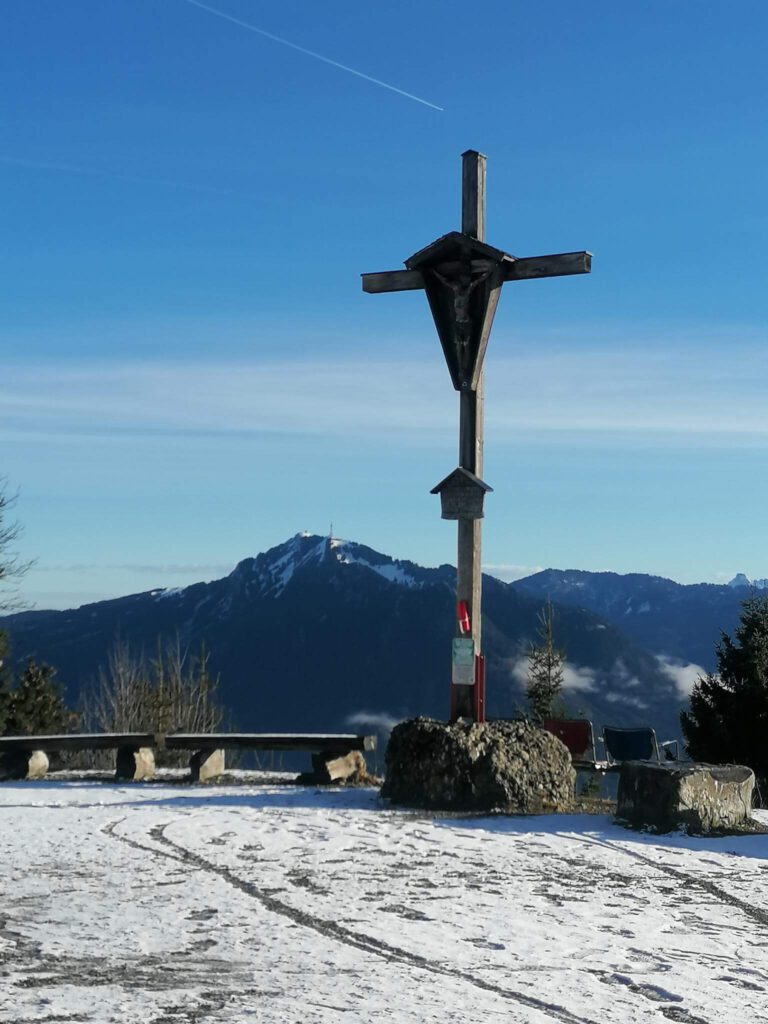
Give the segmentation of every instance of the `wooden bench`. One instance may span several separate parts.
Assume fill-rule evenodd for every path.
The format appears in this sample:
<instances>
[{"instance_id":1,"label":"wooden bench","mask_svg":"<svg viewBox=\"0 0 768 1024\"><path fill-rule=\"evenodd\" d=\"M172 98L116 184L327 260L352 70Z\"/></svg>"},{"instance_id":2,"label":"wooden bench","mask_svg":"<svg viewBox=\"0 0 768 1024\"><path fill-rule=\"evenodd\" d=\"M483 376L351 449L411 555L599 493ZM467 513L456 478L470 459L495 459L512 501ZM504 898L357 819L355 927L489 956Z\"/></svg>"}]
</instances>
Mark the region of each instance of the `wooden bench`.
<instances>
[{"instance_id":1,"label":"wooden bench","mask_svg":"<svg viewBox=\"0 0 768 1024\"><path fill-rule=\"evenodd\" d=\"M313 773L304 777L307 782L328 783L345 779L365 767L363 752L376 749L376 737L351 734L176 733L171 734L140 733L44 735L21 737L0 737L0 749L8 774L14 778L43 778L49 767L48 754L61 751L117 749L116 780L145 780L153 777L155 769L154 749L191 750L190 770L193 781L207 781L221 775L225 768L225 749L304 751L312 754Z\"/></svg>"},{"instance_id":2,"label":"wooden bench","mask_svg":"<svg viewBox=\"0 0 768 1024\"><path fill-rule=\"evenodd\" d=\"M13 778L42 778L47 772L49 765L49 754L64 751L74 751L116 749L117 753L115 778L123 780L139 780L152 778L155 770L153 748L156 744L154 733L108 733L86 734L76 734L0 737L0 749L7 773Z\"/></svg>"},{"instance_id":3,"label":"wooden bench","mask_svg":"<svg viewBox=\"0 0 768 1024\"><path fill-rule=\"evenodd\" d=\"M351 734L269 734L251 733L190 734L174 733L164 737L166 749L194 750L190 763L190 769L193 780L206 781L224 772L226 749L268 750L283 752L303 751L312 754L313 773L304 777L308 781L328 783L344 779L365 766L361 754L376 749L376 737Z\"/></svg>"}]
</instances>

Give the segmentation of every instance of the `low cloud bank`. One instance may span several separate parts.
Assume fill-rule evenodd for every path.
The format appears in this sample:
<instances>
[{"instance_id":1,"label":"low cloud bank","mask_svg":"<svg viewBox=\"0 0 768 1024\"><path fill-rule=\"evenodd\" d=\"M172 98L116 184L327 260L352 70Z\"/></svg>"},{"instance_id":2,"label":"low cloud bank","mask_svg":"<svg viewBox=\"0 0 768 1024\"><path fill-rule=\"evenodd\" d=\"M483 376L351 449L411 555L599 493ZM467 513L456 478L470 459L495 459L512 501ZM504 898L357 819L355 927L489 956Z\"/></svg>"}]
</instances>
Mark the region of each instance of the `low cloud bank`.
<instances>
[{"instance_id":1,"label":"low cloud bank","mask_svg":"<svg viewBox=\"0 0 768 1024\"><path fill-rule=\"evenodd\" d=\"M657 655L656 658L662 671L675 683L679 694L683 698L689 698L694 685L700 676L704 676L708 673L705 668L694 663L688 663L662 655Z\"/></svg>"},{"instance_id":2,"label":"low cloud bank","mask_svg":"<svg viewBox=\"0 0 768 1024\"><path fill-rule=\"evenodd\" d=\"M360 727L373 730L378 733L389 733L399 723L400 719L396 718L385 712L377 712L359 711L348 716L344 722L351 727Z\"/></svg>"},{"instance_id":3,"label":"low cloud bank","mask_svg":"<svg viewBox=\"0 0 768 1024\"><path fill-rule=\"evenodd\" d=\"M614 703L621 703L639 709L647 708L647 703L638 692L642 686L641 681L631 672L622 659L617 659L609 670L598 670L566 661L563 666L563 694L599 692L604 700ZM527 684L530 659L526 656L521 656L512 664L511 673L514 680L524 688Z\"/></svg>"},{"instance_id":4,"label":"low cloud bank","mask_svg":"<svg viewBox=\"0 0 768 1024\"><path fill-rule=\"evenodd\" d=\"M566 661L563 666L563 691L588 691L594 689L596 682L595 670L582 666L578 666ZM527 684L530 660L527 656L522 656L515 661L511 668L512 677L523 687Z\"/></svg>"},{"instance_id":5,"label":"low cloud bank","mask_svg":"<svg viewBox=\"0 0 768 1024\"><path fill-rule=\"evenodd\" d=\"M101 359L59 362L33 360L4 367L0 388L0 425L17 433L37 435L182 432L244 432L346 436L350 431L375 437L407 436L410 443L428 444L452 425L443 376L434 355L383 359L337 354L332 359L216 360L192 359L112 361ZM660 432L763 443L768 433L763 405L768 375L761 359L763 338L745 331L725 348L717 337L705 358L693 363L683 344L671 347L666 331L662 348L653 334L617 351L613 338L572 341L568 346L545 336L513 357L495 357L493 391L508 398L504 403L489 402L488 425L499 442L519 437L521 430L550 435L557 432L609 435L615 433L656 437ZM183 320L141 325L141 334L166 339L199 338L200 325ZM248 322L233 326L232 346L264 333L264 325ZM227 338L228 325L218 322L204 325L208 332ZM7 345L23 351L24 338L7 338ZM392 402L392 380L399 380L399 402ZM168 401L168 395L184 394L184 402ZM697 351L701 351L702 334L696 336ZM652 409L646 396L654 394ZM274 328L265 331L274 340Z\"/></svg>"}]
</instances>

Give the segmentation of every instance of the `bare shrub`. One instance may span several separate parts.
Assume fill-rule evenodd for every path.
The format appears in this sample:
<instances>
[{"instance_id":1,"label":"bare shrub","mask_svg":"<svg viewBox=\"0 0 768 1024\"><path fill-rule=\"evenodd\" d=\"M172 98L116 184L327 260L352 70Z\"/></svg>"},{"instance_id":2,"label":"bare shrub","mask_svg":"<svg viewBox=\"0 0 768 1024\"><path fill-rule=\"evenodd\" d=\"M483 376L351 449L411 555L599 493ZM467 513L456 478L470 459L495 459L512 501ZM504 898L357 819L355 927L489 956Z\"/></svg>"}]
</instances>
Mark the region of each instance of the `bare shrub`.
<instances>
[{"instance_id":1,"label":"bare shrub","mask_svg":"<svg viewBox=\"0 0 768 1024\"><path fill-rule=\"evenodd\" d=\"M8 520L8 514L16 503L17 495L9 495L6 490L6 479L0 476L0 612L5 613L19 610L24 607L14 584L23 577L34 563L22 560L19 555L11 550L21 535L21 526L16 522Z\"/></svg>"},{"instance_id":2,"label":"bare shrub","mask_svg":"<svg viewBox=\"0 0 768 1024\"><path fill-rule=\"evenodd\" d=\"M209 654L202 646L198 655L189 654L177 638L172 643L158 641L157 653L150 659L134 653L126 642L118 641L110 653L106 667L101 668L87 711L90 727L99 732L150 732L162 734L177 732L209 733L218 730L224 717L224 710L218 699L219 677L212 677L209 668ZM157 762L162 765L178 765L186 762L188 753L157 750Z\"/></svg>"}]
</instances>

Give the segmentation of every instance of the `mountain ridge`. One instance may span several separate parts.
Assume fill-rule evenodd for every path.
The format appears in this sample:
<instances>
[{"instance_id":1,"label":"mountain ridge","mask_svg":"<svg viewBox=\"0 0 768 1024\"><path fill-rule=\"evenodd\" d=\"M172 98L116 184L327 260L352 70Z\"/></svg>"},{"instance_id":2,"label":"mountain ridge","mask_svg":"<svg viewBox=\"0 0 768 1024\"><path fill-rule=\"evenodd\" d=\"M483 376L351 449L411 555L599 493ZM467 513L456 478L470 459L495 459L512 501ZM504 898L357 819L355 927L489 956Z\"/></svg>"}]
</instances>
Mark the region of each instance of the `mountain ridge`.
<instances>
[{"instance_id":1,"label":"mountain ridge","mask_svg":"<svg viewBox=\"0 0 768 1024\"><path fill-rule=\"evenodd\" d=\"M753 592L749 586L710 583L682 584L663 577L634 573L592 572L585 570L563 570L547 569L513 583L521 592L593 611L656 654L701 666L705 671L715 668L715 647L722 631L731 633L737 625L743 601Z\"/></svg>"},{"instance_id":2,"label":"mountain ridge","mask_svg":"<svg viewBox=\"0 0 768 1024\"><path fill-rule=\"evenodd\" d=\"M10 634L17 660L31 654L56 666L73 699L83 700L118 637L135 650L152 653L159 638L177 638L190 649L204 643L211 656L211 667L222 679L222 696L239 728L309 731L344 728L351 718L396 719L422 713L444 718L449 703L451 642L455 609L455 569L447 564L432 569L391 557L359 543L299 533L266 552L241 560L225 578L180 588L158 589L64 611L25 611L0 620ZM599 723L652 724L675 736L682 695L676 680L655 657L598 614L563 603L557 607L558 642L568 651L566 696L573 711L591 714ZM543 600L489 576L484 577L483 643L488 663L488 710L492 716L510 716L522 705L526 649L535 639Z\"/></svg>"}]
</instances>

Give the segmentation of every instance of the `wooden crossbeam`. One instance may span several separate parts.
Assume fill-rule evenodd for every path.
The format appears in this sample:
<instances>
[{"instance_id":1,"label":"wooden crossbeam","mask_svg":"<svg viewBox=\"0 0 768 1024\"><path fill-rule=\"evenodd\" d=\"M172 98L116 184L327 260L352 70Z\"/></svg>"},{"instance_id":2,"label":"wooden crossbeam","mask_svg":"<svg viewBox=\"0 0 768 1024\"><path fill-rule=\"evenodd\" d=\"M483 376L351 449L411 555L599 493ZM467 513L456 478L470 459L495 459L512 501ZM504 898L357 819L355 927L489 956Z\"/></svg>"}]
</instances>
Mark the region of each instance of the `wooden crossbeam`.
<instances>
[{"instance_id":1,"label":"wooden crossbeam","mask_svg":"<svg viewBox=\"0 0 768 1024\"><path fill-rule=\"evenodd\" d=\"M504 265L504 281L532 279L590 273L592 253L585 251L516 259L512 262Z\"/></svg>"},{"instance_id":2,"label":"wooden crossbeam","mask_svg":"<svg viewBox=\"0 0 768 1024\"><path fill-rule=\"evenodd\" d=\"M363 291L370 294L421 289L425 288L423 275L418 271L399 270L386 272L361 274Z\"/></svg>"},{"instance_id":3,"label":"wooden crossbeam","mask_svg":"<svg viewBox=\"0 0 768 1024\"><path fill-rule=\"evenodd\" d=\"M504 281L525 280L590 273L592 254L586 250L577 252L524 258L512 258L503 262ZM425 285L423 273L419 271L398 270L385 272L361 274L363 291L372 294L423 289Z\"/></svg>"}]
</instances>

